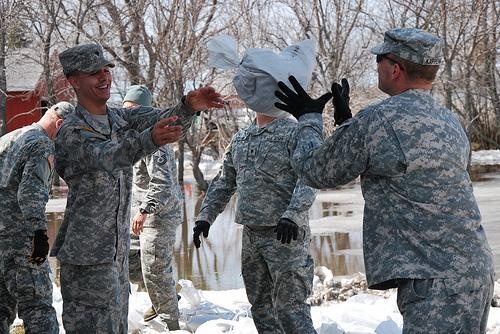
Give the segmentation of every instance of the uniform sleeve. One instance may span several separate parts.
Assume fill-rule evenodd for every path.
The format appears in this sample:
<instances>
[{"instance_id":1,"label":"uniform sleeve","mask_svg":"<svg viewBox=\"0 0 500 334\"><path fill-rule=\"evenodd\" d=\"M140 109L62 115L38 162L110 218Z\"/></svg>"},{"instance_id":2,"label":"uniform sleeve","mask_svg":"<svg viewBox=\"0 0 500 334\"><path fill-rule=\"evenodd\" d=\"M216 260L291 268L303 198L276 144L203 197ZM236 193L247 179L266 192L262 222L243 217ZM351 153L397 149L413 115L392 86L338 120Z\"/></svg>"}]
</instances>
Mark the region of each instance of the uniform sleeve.
<instances>
[{"instance_id":1,"label":"uniform sleeve","mask_svg":"<svg viewBox=\"0 0 500 334\"><path fill-rule=\"evenodd\" d=\"M212 224L218 215L222 212L236 190L236 172L233 164L231 150L231 144L226 151L222 166L219 172L211 182L201 206L200 213L198 216L197 220L204 220Z\"/></svg>"},{"instance_id":2,"label":"uniform sleeve","mask_svg":"<svg viewBox=\"0 0 500 334\"><path fill-rule=\"evenodd\" d=\"M294 190L293 194L287 209L282 216L282 218L287 218L297 223L303 221L299 217L309 210L314 201L316 196L317 190L305 185L303 181L299 179Z\"/></svg>"},{"instance_id":3,"label":"uniform sleeve","mask_svg":"<svg viewBox=\"0 0 500 334\"><path fill-rule=\"evenodd\" d=\"M164 147L153 154L147 162L147 169L150 179L145 197L140 206L141 209L145 209L148 213L153 214L162 210L169 210L169 206L173 206L177 199L176 196L177 192L173 188L177 186L175 178L170 168L170 160L175 158L172 153L172 151L167 149Z\"/></svg>"},{"instance_id":4,"label":"uniform sleeve","mask_svg":"<svg viewBox=\"0 0 500 334\"><path fill-rule=\"evenodd\" d=\"M300 118L296 150L293 157L293 167L305 184L318 189L331 188L348 183L356 178L366 170L369 162L369 154L365 142L368 131L362 118L355 117L345 122L324 142L322 138L322 116L318 114L306 114Z\"/></svg>"},{"instance_id":5,"label":"uniform sleeve","mask_svg":"<svg viewBox=\"0 0 500 334\"><path fill-rule=\"evenodd\" d=\"M178 115L178 118L175 122L176 125L183 125L183 132L186 133L192 124L192 120L196 113L192 111L182 102L181 102L174 107L161 110L161 109L141 106L136 108L123 108L124 117L129 123L131 127L139 131L143 131L154 125L160 119Z\"/></svg>"},{"instance_id":6,"label":"uniform sleeve","mask_svg":"<svg viewBox=\"0 0 500 334\"><path fill-rule=\"evenodd\" d=\"M33 227L33 232L37 230L47 230L47 222L45 214L45 210L49 197L49 190L51 178L51 168L47 157L38 155L37 156L32 155L25 165L23 170L21 182L19 184L17 197L19 206L23 215L24 221Z\"/></svg>"},{"instance_id":7,"label":"uniform sleeve","mask_svg":"<svg viewBox=\"0 0 500 334\"><path fill-rule=\"evenodd\" d=\"M56 150L56 169L61 177L67 178L77 174L86 173L98 170L105 170L110 171L129 167L144 156L153 152L157 149L156 145L153 143L150 130L139 132L133 129L127 130L120 141L113 141L99 133L91 131L90 129L74 126L64 127L64 123L57 136L55 144Z\"/></svg>"}]
</instances>

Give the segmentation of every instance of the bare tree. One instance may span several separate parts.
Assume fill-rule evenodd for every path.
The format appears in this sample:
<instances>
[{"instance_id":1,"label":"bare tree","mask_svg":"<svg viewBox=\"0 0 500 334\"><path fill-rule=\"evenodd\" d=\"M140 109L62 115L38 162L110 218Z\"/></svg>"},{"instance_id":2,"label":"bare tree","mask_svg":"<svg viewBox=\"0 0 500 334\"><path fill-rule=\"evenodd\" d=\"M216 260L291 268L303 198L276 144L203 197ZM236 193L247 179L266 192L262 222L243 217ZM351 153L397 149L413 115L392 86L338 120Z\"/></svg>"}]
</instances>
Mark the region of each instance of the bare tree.
<instances>
[{"instance_id":1,"label":"bare tree","mask_svg":"<svg viewBox=\"0 0 500 334\"><path fill-rule=\"evenodd\" d=\"M0 80L0 135L6 134L7 130L6 110L7 92L6 69L5 63L9 48L16 48L24 35L21 23L16 18L17 13L24 5L24 1L20 0L0 0Z\"/></svg>"},{"instance_id":2,"label":"bare tree","mask_svg":"<svg viewBox=\"0 0 500 334\"><path fill-rule=\"evenodd\" d=\"M28 27L34 36L33 40L30 47L35 50L40 50L38 57L43 69L42 77L41 79L45 85L47 90L47 103L50 105L57 103L57 92L55 91L54 80L57 73L54 73L55 66L53 57L54 47L58 41L64 40L64 36L59 29L59 22L62 22L61 18L62 0L48 0L44 1L32 1L29 6L22 7L18 17L25 21Z\"/></svg>"},{"instance_id":3,"label":"bare tree","mask_svg":"<svg viewBox=\"0 0 500 334\"><path fill-rule=\"evenodd\" d=\"M445 105L459 115L475 148L500 148L498 125L499 96L498 87L498 59L499 41L498 37L499 15L498 4L488 0L474 1L431 0L423 2L415 0L391 0L386 2L386 11L382 21L388 25L382 28L405 27L416 27L433 32L444 39L444 65L436 83L434 90L435 95L442 98Z\"/></svg>"}]
</instances>

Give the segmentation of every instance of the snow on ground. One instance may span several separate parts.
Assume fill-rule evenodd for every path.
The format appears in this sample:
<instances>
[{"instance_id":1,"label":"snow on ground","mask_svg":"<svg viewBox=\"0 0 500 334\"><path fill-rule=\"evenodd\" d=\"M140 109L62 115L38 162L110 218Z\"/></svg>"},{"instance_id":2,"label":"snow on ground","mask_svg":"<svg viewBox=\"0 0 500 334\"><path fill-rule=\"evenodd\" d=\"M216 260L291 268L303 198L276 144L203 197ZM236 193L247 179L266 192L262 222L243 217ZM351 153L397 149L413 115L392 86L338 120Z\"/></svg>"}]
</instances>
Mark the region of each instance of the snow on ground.
<instances>
[{"instance_id":1,"label":"snow on ground","mask_svg":"<svg viewBox=\"0 0 500 334\"><path fill-rule=\"evenodd\" d=\"M402 317L397 309L395 289L385 293L375 291L361 292L350 297L344 302L324 302L321 306L312 306L311 313L314 326L319 334L402 334ZM175 331L171 333L220 334L258 334L249 315L250 304L248 302L244 289L221 291L202 291L195 289L190 281L180 280L182 297L179 303L183 321L182 326L190 331ZM149 301L146 293L140 292L132 295L130 304L132 313L141 314L147 307ZM487 334L500 334L500 308L495 307L490 312ZM143 322L139 321L132 325L141 333L165 333L157 323L145 326ZM353 279L342 279L342 287L348 287L352 285ZM500 284L496 282L496 295L500 294ZM315 276L315 290L318 291L318 277Z\"/></svg>"},{"instance_id":2,"label":"snow on ground","mask_svg":"<svg viewBox=\"0 0 500 334\"><path fill-rule=\"evenodd\" d=\"M474 165L500 165L500 150L482 150L480 151L473 151L471 157L471 164Z\"/></svg>"},{"instance_id":3,"label":"snow on ground","mask_svg":"<svg viewBox=\"0 0 500 334\"><path fill-rule=\"evenodd\" d=\"M334 278L330 270L324 267L317 267L314 281L313 296L319 297L323 299L319 306L312 306L311 313L314 326L319 334L402 334L402 318L397 307L395 290L382 291L366 290L366 284L363 273L349 278ZM179 280L181 298L179 302L179 307L181 315L181 330L170 332L177 334L258 334L250 316L250 306L244 289L240 289L221 291L202 291L195 288L190 280ZM147 323L142 322L142 314L150 306L150 300L146 292L137 292L137 286L132 285L132 293L129 300L129 333L138 334L149 334L170 333L159 317ZM492 307L489 314L487 334L500 334L500 307ZM54 285L53 304L56 310L60 324L61 322L62 300L59 288ZM495 283L495 295L500 297L500 280ZM348 300L339 303L339 294L334 291L343 293ZM13 326L20 326L23 322L17 318ZM61 325L59 333L64 334L64 330Z\"/></svg>"}]
</instances>

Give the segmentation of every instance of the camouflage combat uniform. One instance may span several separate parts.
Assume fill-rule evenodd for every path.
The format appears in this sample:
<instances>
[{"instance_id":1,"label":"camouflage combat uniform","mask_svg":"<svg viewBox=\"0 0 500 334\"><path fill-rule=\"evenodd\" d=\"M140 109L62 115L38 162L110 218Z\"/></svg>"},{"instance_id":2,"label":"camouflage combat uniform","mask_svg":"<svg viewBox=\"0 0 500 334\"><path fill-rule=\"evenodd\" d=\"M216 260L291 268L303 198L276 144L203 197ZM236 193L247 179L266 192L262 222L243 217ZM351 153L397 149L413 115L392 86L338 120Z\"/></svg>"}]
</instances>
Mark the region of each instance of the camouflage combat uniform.
<instances>
[{"instance_id":1,"label":"camouflage combat uniform","mask_svg":"<svg viewBox=\"0 0 500 334\"><path fill-rule=\"evenodd\" d=\"M130 218L130 205L132 181L132 167L135 162L158 149L152 140L150 127L163 116L178 115L186 129L189 125L194 114L181 104L163 112L158 109L143 107L131 109L112 108L108 107L106 124L100 122L79 104L74 113L66 119L56 138L56 169L68 185L69 190L64 219L58 234L51 254L57 257L61 263L61 290L63 298L63 322L67 333L127 333L128 298L129 292L128 265Z\"/></svg>"},{"instance_id":2,"label":"camouflage combat uniform","mask_svg":"<svg viewBox=\"0 0 500 334\"><path fill-rule=\"evenodd\" d=\"M300 117L298 146L293 160L294 166L305 183L316 188L329 188L344 184L361 175L361 188L365 202L363 222L364 259L369 288L377 289L398 288L398 304L404 319L403 333L484 333L493 286L492 254L487 242L467 169L469 161L469 141L458 119L453 113L437 104L427 90L411 89L364 109L353 118L343 124L323 144L322 137L322 119L320 114L311 113Z\"/></svg>"},{"instance_id":3,"label":"camouflage combat uniform","mask_svg":"<svg viewBox=\"0 0 500 334\"><path fill-rule=\"evenodd\" d=\"M238 198L235 222L244 225L242 244L242 274L248 298L251 304L252 317L259 333L275 334L280 333L316 333L312 324L310 308L306 301L311 292L314 266L309 250L310 240L310 231L308 219L308 211L315 198L315 191L299 181L291 166L291 159L295 144L295 136L296 122L289 119L277 119L262 128L254 124L235 135L226 153L221 170L211 183L202 204L198 220L204 220L212 224L219 213L223 211L231 197L236 191ZM289 244L277 240L274 228L281 217L290 219L299 226L299 236Z\"/></svg>"},{"instance_id":4,"label":"camouflage combat uniform","mask_svg":"<svg viewBox=\"0 0 500 334\"><path fill-rule=\"evenodd\" d=\"M52 305L52 284L49 277L50 269L47 260L41 265L29 263L28 259L33 251L32 241L35 230L47 230L47 223L45 213L45 207L48 200L51 181L52 162L54 151L54 144L40 125L34 124L6 134L0 138L0 201L2 205L2 216L0 223L0 333L8 333L10 324L15 320L17 307L18 315L23 320L26 333L58 333L59 329L55 311Z\"/></svg>"},{"instance_id":5,"label":"camouflage combat uniform","mask_svg":"<svg viewBox=\"0 0 500 334\"><path fill-rule=\"evenodd\" d=\"M177 172L174 151L170 145L165 145L153 154L142 159L134 165L133 202L132 216L142 208L149 214L144 225L144 231L140 234L141 262L144 281L146 288L156 312L168 315L170 319L179 319L179 314L175 284L172 268L172 258L177 226L183 221L183 209L182 205L183 195L177 180Z\"/></svg>"}]
</instances>

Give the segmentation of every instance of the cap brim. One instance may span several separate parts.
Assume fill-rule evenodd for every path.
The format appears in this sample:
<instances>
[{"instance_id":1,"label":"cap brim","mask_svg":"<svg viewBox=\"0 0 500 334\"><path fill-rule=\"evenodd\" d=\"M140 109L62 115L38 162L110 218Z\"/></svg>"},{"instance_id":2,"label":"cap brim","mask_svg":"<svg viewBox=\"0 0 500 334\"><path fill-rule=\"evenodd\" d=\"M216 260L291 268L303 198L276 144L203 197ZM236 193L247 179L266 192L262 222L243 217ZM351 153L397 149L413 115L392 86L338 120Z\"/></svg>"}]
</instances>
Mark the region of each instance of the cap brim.
<instances>
[{"instance_id":1,"label":"cap brim","mask_svg":"<svg viewBox=\"0 0 500 334\"><path fill-rule=\"evenodd\" d=\"M378 45L377 45L370 50L372 54L379 55L384 54L391 53L392 50L391 47L385 42Z\"/></svg>"},{"instance_id":2,"label":"cap brim","mask_svg":"<svg viewBox=\"0 0 500 334\"><path fill-rule=\"evenodd\" d=\"M102 60L104 61L95 64L95 65L88 69L84 71L80 71L82 72L87 73L92 73L97 71L105 67L111 67L111 68L115 67L115 64L108 60Z\"/></svg>"}]
</instances>

